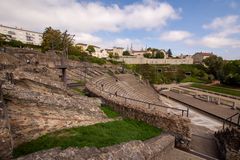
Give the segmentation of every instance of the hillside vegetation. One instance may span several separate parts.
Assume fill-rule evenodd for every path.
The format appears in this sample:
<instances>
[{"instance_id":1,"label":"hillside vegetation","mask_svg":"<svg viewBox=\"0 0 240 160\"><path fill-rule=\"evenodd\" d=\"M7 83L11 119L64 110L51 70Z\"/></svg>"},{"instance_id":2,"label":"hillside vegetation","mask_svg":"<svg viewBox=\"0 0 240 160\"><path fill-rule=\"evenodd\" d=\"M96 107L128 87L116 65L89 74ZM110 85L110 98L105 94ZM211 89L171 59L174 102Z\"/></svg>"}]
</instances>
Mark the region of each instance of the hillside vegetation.
<instances>
[{"instance_id":1,"label":"hillside vegetation","mask_svg":"<svg viewBox=\"0 0 240 160\"><path fill-rule=\"evenodd\" d=\"M149 80L150 83L155 84L161 84L165 83L167 84L175 82L179 83L182 82L198 82L206 83L212 80L212 77L208 75L202 65L163 65L143 64L135 64L127 65L126 63L125 67L143 76L143 78Z\"/></svg>"}]
</instances>

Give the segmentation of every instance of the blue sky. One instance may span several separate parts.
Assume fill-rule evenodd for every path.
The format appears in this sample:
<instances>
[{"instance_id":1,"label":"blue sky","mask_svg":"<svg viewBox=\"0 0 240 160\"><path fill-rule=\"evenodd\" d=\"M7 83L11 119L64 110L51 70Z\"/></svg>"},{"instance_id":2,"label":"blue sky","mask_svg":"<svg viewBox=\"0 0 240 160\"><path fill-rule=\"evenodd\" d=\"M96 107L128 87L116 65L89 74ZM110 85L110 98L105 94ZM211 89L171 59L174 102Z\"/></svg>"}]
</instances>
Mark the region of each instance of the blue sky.
<instances>
[{"instance_id":1,"label":"blue sky","mask_svg":"<svg viewBox=\"0 0 240 160\"><path fill-rule=\"evenodd\" d=\"M38 31L43 31L45 27L50 26L63 30L67 29L71 33L76 35L76 42L91 43L106 48L116 46L126 47L132 44L134 49L138 50L147 46L164 49L170 48L175 55L184 54L193 54L198 51L213 52L227 59L240 59L240 0L168 0L164 1L160 0L92 0L94 1L86 0L51 0L41 0L37 1L23 0L20 2L16 0L1 2L0 11L0 23L4 25L16 26Z\"/></svg>"}]
</instances>

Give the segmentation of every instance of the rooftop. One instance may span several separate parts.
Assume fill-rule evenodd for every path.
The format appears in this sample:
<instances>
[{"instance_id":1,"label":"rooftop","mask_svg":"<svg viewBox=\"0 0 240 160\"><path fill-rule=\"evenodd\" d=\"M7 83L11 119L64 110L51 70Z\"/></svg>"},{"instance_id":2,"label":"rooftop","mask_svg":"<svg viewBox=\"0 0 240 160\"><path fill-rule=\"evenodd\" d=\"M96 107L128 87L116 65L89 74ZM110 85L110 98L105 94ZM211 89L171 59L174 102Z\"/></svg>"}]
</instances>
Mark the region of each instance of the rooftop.
<instances>
[{"instance_id":1,"label":"rooftop","mask_svg":"<svg viewBox=\"0 0 240 160\"><path fill-rule=\"evenodd\" d=\"M18 30L23 31L35 33L39 34L43 34L40 32L32 31L20 28L7 26L1 24L0 27L5 27L6 28Z\"/></svg>"}]
</instances>

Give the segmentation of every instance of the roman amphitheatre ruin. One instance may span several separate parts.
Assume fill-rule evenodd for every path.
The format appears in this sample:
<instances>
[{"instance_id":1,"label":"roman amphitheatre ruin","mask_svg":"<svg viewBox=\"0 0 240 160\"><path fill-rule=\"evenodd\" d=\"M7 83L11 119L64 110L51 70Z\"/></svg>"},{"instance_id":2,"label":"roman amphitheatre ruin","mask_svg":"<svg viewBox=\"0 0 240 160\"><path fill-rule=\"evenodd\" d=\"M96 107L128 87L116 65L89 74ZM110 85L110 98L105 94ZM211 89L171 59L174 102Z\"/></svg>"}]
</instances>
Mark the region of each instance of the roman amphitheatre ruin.
<instances>
[{"instance_id":1,"label":"roman amphitheatre ruin","mask_svg":"<svg viewBox=\"0 0 240 160\"><path fill-rule=\"evenodd\" d=\"M24 160L39 159L60 160L67 159L71 160L92 159L100 160L111 159L159 159L172 160L177 159L181 160L190 159L214 159L216 145L212 137L203 137L203 135L209 135L222 128L222 124L213 118L197 112L190 107L179 103L159 94L158 90L145 81L127 70L123 74L119 66L109 65L98 65L90 63L65 59L63 65L63 59L54 51L43 53L36 51L25 49L18 49L8 47L4 52L0 52L0 93L1 97L0 106L1 107L0 154L1 159L13 159ZM81 148L77 147L69 147L65 148L57 147L42 150L17 157L12 156L15 148L50 133L76 127L85 126L89 126L101 123L102 124L115 121L119 121L126 118L142 121L150 125L163 130L161 134L146 140L140 140L136 139L104 147L85 146ZM101 109L101 104L106 104L121 115L116 119L108 117ZM225 153L231 158L239 158L239 151L232 150ZM81 95L72 89L79 88L85 91L86 95ZM223 139L226 132L215 132L219 137ZM239 140L238 135L228 131L232 138ZM183 88L177 88L177 92L182 92L188 90ZM202 149L207 151L203 153L197 152Z\"/></svg>"}]
</instances>

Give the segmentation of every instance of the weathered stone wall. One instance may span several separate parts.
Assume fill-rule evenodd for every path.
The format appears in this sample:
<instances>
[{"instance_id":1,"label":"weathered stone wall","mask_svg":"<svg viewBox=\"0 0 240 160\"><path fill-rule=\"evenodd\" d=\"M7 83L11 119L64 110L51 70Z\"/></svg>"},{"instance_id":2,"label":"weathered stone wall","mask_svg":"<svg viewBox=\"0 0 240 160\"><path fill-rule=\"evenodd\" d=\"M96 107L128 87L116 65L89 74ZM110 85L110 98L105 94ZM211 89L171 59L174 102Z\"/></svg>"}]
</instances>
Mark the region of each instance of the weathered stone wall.
<instances>
[{"instance_id":1,"label":"weathered stone wall","mask_svg":"<svg viewBox=\"0 0 240 160\"><path fill-rule=\"evenodd\" d=\"M8 114L6 106L3 100L2 92L1 87L2 83L1 82L3 81L0 81L0 155L1 159L9 159L11 156L12 150L13 148L11 132L8 116Z\"/></svg>"},{"instance_id":2,"label":"weathered stone wall","mask_svg":"<svg viewBox=\"0 0 240 160\"><path fill-rule=\"evenodd\" d=\"M233 128L231 129L227 128L227 129L219 131L215 133L215 137L217 138L219 150L220 150L221 156L222 159L231 160L239 160L240 158L240 130L238 129Z\"/></svg>"},{"instance_id":3,"label":"weathered stone wall","mask_svg":"<svg viewBox=\"0 0 240 160\"><path fill-rule=\"evenodd\" d=\"M148 159L155 160L163 159L163 158L168 152L174 148L174 137L166 134L167 135L161 135L145 141L141 141L137 140L108 147L98 149L94 147L90 148L89 147L85 147L81 149L77 148L68 148L62 151L60 148L56 148L44 151L37 152L23 157L17 158L17 160L34 160L38 159L59 160L73 159L78 160L100 160L119 159L128 160L126 159L139 160L144 160Z\"/></svg>"},{"instance_id":4,"label":"weathered stone wall","mask_svg":"<svg viewBox=\"0 0 240 160\"><path fill-rule=\"evenodd\" d=\"M100 102L98 99L94 98L83 97L75 95L61 94L46 91L42 90L24 88L13 84L6 83L3 87L4 96L8 101L8 107L10 118L10 122L12 129L12 134L14 142L14 147L15 147L24 142L29 141L38 137L44 134L55 131L60 129L92 124L109 121L109 120L104 114L98 106L100 106Z\"/></svg>"},{"instance_id":5,"label":"weathered stone wall","mask_svg":"<svg viewBox=\"0 0 240 160\"><path fill-rule=\"evenodd\" d=\"M65 87L63 83L64 82L61 82L59 77L60 73L58 71L50 69L46 67L40 66L37 67L32 65L28 65L30 66L20 67L13 71L14 79L16 80L27 79L44 84L62 89L66 88Z\"/></svg>"},{"instance_id":6,"label":"weathered stone wall","mask_svg":"<svg viewBox=\"0 0 240 160\"><path fill-rule=\"evenodd\" d=\"M177 143L180 147L187 149L188 149L189 142L191 137L190 126L190 119L186 118L176 115L164 113L158 110L153 110L146 108L140 107L136 105L122 103L119 101L113 101L113 100L112 96L107 95L100 91L95 88L94 87L94 86L89 83L87 83L86 88L92 93L103 98L107 103L111 104L114 108L114 110L118 111L124 117L140 120L157 127L160 128L164 129L165 131L169 131L175 134L177 138L177 142L184 142L181 147L181 144L182 143Z\"/></svg>"},{"instance_id":7,"label":"weathered stone wall","mask_svg":"<svg viewBox=\"0 0 240 160\"><path fill-rule=\"evenodd\" d=\"M10 130L7 128L1 128L0 131L0 157L3 159L10 159L12 152L12 142ZM2 120L0 120L4 123L6 123L6 121ZM2 123L1 124L2 126Z\"/></svg>"},{"instance_id":8,"label":"weathered stone wall","mask_svg":"<svg viewBox=\"0 0 240 160\"><path fill-rule=\"evenodd\" d=\"M122 57L117 60L119 61L123 61L127 64L193 64L193 60L192 58L188 58L174 59L152 59L141 57Z\"/></svg>"}]
</instances>

